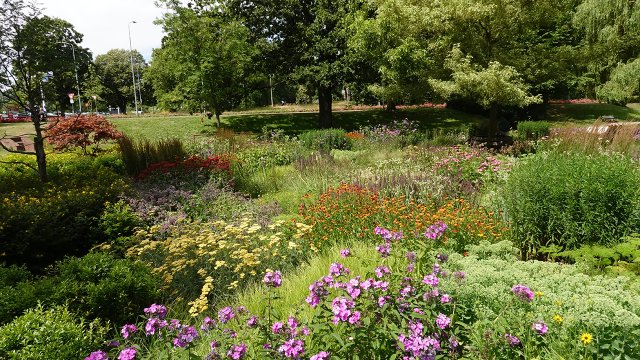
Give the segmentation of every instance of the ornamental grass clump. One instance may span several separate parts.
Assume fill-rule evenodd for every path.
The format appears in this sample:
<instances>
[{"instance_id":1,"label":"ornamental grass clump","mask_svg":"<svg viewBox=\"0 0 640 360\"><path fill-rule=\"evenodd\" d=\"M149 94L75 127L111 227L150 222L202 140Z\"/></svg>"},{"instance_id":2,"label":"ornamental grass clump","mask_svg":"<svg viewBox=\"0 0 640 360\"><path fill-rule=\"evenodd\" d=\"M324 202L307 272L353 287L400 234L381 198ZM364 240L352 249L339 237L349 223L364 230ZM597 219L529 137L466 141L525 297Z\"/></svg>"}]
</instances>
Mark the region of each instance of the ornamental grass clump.
<instances>
[{"instance_id":1,"label":"ornamental grass clump","mask_svg":"<svg viewBox=\"0 0 640 360\"><path fill-rule=\"evenodd\" d=\"M513 236L524 258L537 256L541 247L557 246L563 250L570 250L585 245L602 245L609 246L620 242L621 238L637 230L640 226L640 169L631 159L619 154L587 154L575 152L564 153L552 151L534 155L521 160L513 169L501 192L507 217L510 221Z\"/></svg>"}]
</instances>

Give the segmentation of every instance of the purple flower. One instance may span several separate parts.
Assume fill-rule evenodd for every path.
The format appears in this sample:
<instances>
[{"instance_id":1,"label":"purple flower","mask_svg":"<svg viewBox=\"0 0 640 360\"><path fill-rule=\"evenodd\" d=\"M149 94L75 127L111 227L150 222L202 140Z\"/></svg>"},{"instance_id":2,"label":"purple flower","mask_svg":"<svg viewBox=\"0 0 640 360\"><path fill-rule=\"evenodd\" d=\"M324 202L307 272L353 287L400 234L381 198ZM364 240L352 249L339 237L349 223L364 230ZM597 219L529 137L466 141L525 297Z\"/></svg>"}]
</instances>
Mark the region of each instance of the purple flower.
<instances>
[{"instance_id":1,"label":"purple flower","mask_svg":"<svg viewBox=\"0 0 640 360\"><path fill-rule=\"evenodd\" d=\"M108 358L106 353L102 351L94 351L96 352L93 352L87 357L83 360L107 360Z\"/></svg>"},{"instance_id":2,"label":"purple flower","mask_svg":"<svg viewBox=\"0 0 640 360\"><path fill-rule=\"evenodd\" d=\"M283 322L274 322L272 326L272 332L275 334L279 334L283 332L284 326Z\"/></svg>"},{"instance_id":3,"label":"purple flower","mask_svg":"<svg viewBox=\"0 0 640 360\"><path fill-rule=\"evenodd\" d=\"M208 316L203 319L203 325L201 325L201 330L208 331L213 324L214 326L214 320Z\"/></svg>"},{"instance_id":4,"label":"purple flower","mask_svg":"<svg viewBox=\"0 0 640 360\"><path fill-rule=\"evenodd\" d=\"M344 297L336 297L332 302L332 310L334 315L333 318L333 323L337 325L340 322L347 322L352 314L351 310L354 306L354 302Z\"/></svg>"},{"instance_id":5,"label":"purple flower","mask_svg":"<svg viewBox=\"0 0 640 360\"><path fill-rule=\"evenodd\" d=\"M247 326L251 328L257 326L258 322L258 318L255 316L251 316L247 322Z\"/></svg>"},{"instance_id":6,"label":"purple flower","mask_svg":"<svg viewBox=\"0 0 640 360\"><path fill-rule=\"evenodd\" d=\"M350 249L347 248L345 249L340 250L340 256L344 258L351 256L351 254Z\"/></svg>"},{"instance_id":7,"label":"purple flower","mask_svg":"<svg viewBox=\"0 0 640 360\"><path fill-rule=\"evenodd\" d=\"M522 284L517 284L512 287L511 291L521 300L526 302L530 302L533 300L534 296L534 292L528 287Z\"/></svg>"},{"instance_id":8,"label":"purple flower","mask_svg":"<svg viewBox=\"0 0 640 360\"><path fill-rule=\"evenodd\" d=\"M390 242L386 242L382 245L376 246L376 249L379 253L382 258L387 258L390 254L390 250L391 246Z\"/></svg>"},{"instance_id":9,"label":"purple flower","mask_svg":"<svg viewBox=\"0 0 640 360\"><path fill-rule=\"evenodd\" d=\"M457 279L461 280L465 278L466 277L466 273L462 271L457 271L453 273L453 276Z\"/></svg>"},{"instance_id":10,"label":"purple flower","mask_svg":"<svg viewBox=\"0 0 640 360\"><path fill-rule=\"evenodd\" d=\"M289 329L294 330L298 327L298 325L297 321L295 317L289 317L287 320L287 325Z\"/></svg>"},{"instance_id":11,"label":"purple flower","mask_svg":"<svg viewBox=\"0 0 640 360\"><path fill-rule=\"evenodd\" d=\"M243 358L246 353L247 348L246 344L242 343L243 344L231 346L231 348L227 353L227 357L229 357L234 360L238 360Z\"/></svg>"},{"instance_id":12,"label":"purple flower","mask_svg":"<svg viewBox=\"0 0 640 360\"><path fill-rule=\"evenodd\" d=\"M448 255L443 253L439 253L436 255L436 259L440 262L443 263L447 261L448 259Z\"/></svg>"},{"instance_id":13,"label":"purple flower","mask_svg":"<svg viewBox=\"0 0 640 360\"><path fill-rule=\"evenodd\" d=\"M219 345L219 343L217 341L213 340L210 344L211 350L215 350Z\"/></svg>"},{"instance_id":14,"label":"purple flower","mask_svg":"<svg viewBox=\"0 0 640 360\"><path fill-rule=\"evenodd\" d=\"M520 339L512 334L506 333L504 336L505 340L509 343L509 345L513 347L514 346L520 345L521 343Z\"/></svg>"},{"instance_id":15,"label":"purple flower","mask_svg":"<svg viewBox=\"0 0 640 360\"><path fill-rule=\"evenodd\" d=\"M415 262L417 257L415 252L407 252L405 255L405 257L409 263L413 263Z\"/></svg>"},{"instance_id":16,"label":"purple flower","mask_svg":"<svg viewBox=\"0 0 640 360\"><path fill-rule=\"evenodd\" d=\"M157 331L167 326L167 322L164 320L157 319L152 317L147 322L145 326L145 333L147 336L156 334Z\"/></svg>"},{"instance_id":17,"label":"purple flower","mask_svg":"<svg viewBox=\"0 0 640 360\"><path fill-rule=\"evenodd\" d=\"M198 338L198 334L194 326L189 326L187 327L183 327L180 331L177 336L174 340L173 343L175 347L184 347L192 342Z\"/></svg>"},{"instance_id":18,"label":"purple flower","mask_svg":"<svg viewBox=\"0 0 640 360\"><path fill-rule=\"evenodd\" d=\"M379 307L383 307L386 303L387 301L391 299L391 297L389 296L380 296L378 299L378 305Z\"/></svg>"},{"instance_id":19,"label":"purple flower","mask_svg":"<svg viewBox=\"0 0 640 360\"><path fill-rule=\"evenodd\" d=\"M352 279L347 283L346 284L346 290L349 295L355 300L360 294L361 290L359 286L360 282L356 279Z\"/></svg>"},{"instance_id":20,"label":"purple flower","mask_svg":"<svg viewBox=\"0 0 640 360\"><path fill-rule=\"evenodd\" d=\"M348 268L344 267L345 266L339 263L332 263L330 266L329 271L329 275L331 276L338 277L342 275L349 274L350 272Z\"/></svg>"},{"instance_id":21,"label":"purple flower","mask_svg":"<svg viewBox=\"0 0 640 360\"><path fill-rule=\"evenodd\" d=\"M131 334L135 333L138 329L137 329L136 325L132 324L126 324L122 327L121 332L121 333L124 339L128 339L129 338Z\"/></svg>"},{"instance_id":22,"label":"purple flower","mask_svg":"<svg viewBox=\"0 0 640 360\"><path fill-rule=\"evenodd\" d=\"M442 304L446 304L451 302L452 301L451 297L447 294L443 294L442 296L441 294L440 300Z\"/></svg>"},{"instance_id":23,"label":"purple flower","mask_svg":"<svg viewBox=\"0 0 640 360\"><path fill-rule=\"evenodd\" d=\"M392 273L391 272L388 267L384 266L379 266L375 268L375 273L378 278L382 278L384 275L388 274Z\"/></svg>"},{"instance_id":24,"label":"purple flower","mask_svg":"<svg viewBox=\"0 0 640 360\"><path fill-rule=\"evenodd\" d=\"M173 319L171 320L170 321L168 327L169 330L174 331L180 329L181 327L180 321L177 319Z\"/></svg>"},{"instance_id":25,"label":"purple flower","mask_svg":"<svg viewBox=\"0 0 640 360\"><path fill-rule=\"evenodd\" d=\"M310 360L328 360L330 356L330 354L329 353L325 351L322 351L318 353L312 356L311 356Z\"/></svg>"},{"instance_id":26,"label":"purple flower","mask_svg":"<svg viewBox=\"0 0 640 360\"><path fill-rule=\"evenodd\" d=\"M297 339L288 339L283 345L278 348L278 352L282 354L287 358L299 359L304 353L304 341Z\"/></svg>"},{"instance_id":27,"label":"purple flower","mask_svg":"<svg viewBox=\"0 0 640 360\"><path fill-rule=\"evenodd\" d=\"M434 274L425 275L422 281L423 283L431 286L434 287L438 286L439 282L439 281L438 277Z\"/></svg>"},{"instance_id":28,"label":"purple flower","mask_svg":"<svg viewBox=\"0 0 640 360\"><path fill-rule=\"evenodd\" d=\"M541 320L537 321L532 324L532 329L537 333L540 335L545 335L548 331L548 326Z\"/></svg>"},{"instance_id":29,"label":"purple flower","mask_svg":"<svg viewBox=\"0 0 640 360\"><path fill-rule=\"evenodd\" d=\"M218 314L218 318L220 322L224 324L226 323L235 317L234 309L229 306L219 310Z\"/></svg>"},{"instance_id":30,"label":"purple flower","mask_svg":"<svg viewBox=\"0 0 640 360\"><path fill-rule=\"evenodd\" d=\"M444 329L448 327L450 325L451 321L451 319L445 315L441 313L440 313L437 318L436 320L436 324L440 329Z\"/></svg>"},{"instance_id":31,"label":"purple flower","mask_svg":"<svg viewBox=\"0 0 640 360\"><path fill-rule=\"evenodd\" d=\"M425 237L429 239L435 240L441 236L443 235L447 228L447 225L441 221L439 221L428 228L423 235Z\"/></svg>"},{"instance_id":32,"label":"purple flower","mask_svg":"<svg viewBox=\"0 0 640 360\"><path fill-rule=\"evenodd\" d=\"M280 286L281 286L282 281L281 276L281 272L279 271L270 271L265 274L263 281L265 285L276 288Z\"/></svg>"},{"instance_id":33,"label":"purple flower","mask_svg":"<svg viewBox=\"0 0 640 360\"><path fill-rule=\"evenodd\" d=\"M144 309L144 312L147 316L152 317L156 317L160 319L164 319L167 313L167 309L165 306L157 304L153 304L149 307Z\"/></svg>"},{"instance_id":34,"label":"purple flower","mask_svg":"<svg viewBox=\"0 0 640 360\"><path fill-rule=\"evenodd\" d=\"M131 347L129 348L124 349L119 353L118 360L133 360L135 359L137 354L137 350L135 348Z\"/></svg>"},{"instance_id":35,"label":"purple flower","mask_svg":"<svg viewBox=\"0 0 640 360\"><path fill-rule=\"evenodd\" d=\"M328 295L328 291L326 288L326 282L320 281L316 281L309 286L310 293L308 297L305 299L308 304L313 308L314 308Z\"/></svg>"}]
</instances>

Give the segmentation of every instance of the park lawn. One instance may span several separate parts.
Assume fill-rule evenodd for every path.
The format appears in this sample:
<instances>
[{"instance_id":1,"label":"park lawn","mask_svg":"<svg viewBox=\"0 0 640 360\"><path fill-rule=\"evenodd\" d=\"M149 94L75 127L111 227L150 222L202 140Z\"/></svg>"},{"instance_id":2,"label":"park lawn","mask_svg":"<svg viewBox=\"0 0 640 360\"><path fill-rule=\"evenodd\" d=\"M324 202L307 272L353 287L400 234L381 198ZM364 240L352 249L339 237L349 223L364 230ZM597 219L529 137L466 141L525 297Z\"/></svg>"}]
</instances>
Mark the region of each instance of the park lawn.
<instances>
[{"instance_id":1,"label":"park lawn","mask_svg":"<svg viewBox=\"0 0 640 360\"><path fill-rule=\"evenodd\" d=\"M587 123L591 123L601 116L613 115L617 120L630 121L636 121L640 120L640 106L637 104L631 104L626 107L608 104L594 103L590 104L550 104L547 112L549 122Z\"/></svg>"}]
</instances>

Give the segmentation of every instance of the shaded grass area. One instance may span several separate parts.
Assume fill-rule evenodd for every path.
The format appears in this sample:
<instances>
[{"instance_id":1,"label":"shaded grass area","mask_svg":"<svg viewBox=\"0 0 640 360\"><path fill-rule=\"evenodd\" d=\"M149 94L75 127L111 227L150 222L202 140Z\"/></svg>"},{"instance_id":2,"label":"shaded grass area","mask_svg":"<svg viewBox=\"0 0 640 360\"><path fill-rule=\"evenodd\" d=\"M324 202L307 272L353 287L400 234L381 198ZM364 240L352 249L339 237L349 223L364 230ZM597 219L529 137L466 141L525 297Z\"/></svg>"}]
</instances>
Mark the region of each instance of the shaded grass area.
<instances>
[{"instance_id":1,"label":"shaded grass area","mask_svg":"<svg viewBox=\"0 0 640 360\"><path fill-rule=\"evenodd\" d=\"M334 127L342 128L348 131L355 130L365 126L374 126L380 124L385 124L398 120L408 119L418 122L422 130L430 130L437 129L451 130L481 122L484 118L480 116L466 114L459 111L447 109L421 108L389 112L384 110L346 111L334 112ZM176 137L185 141L200 136L212 134L216 131L213 120L209 120L198 115L193 116L120 118L111 120L119 129L132 138L158 139ZM221 121L223 125L237 132L243 132L262 133L265 127L269 130L280 129L288 134L295 135L304 131L318 128L318 114L313 112L293 113L259 113L254 113L222 115Z\"/></svg>"},{"instance_id":2,"label":"shaded grass area","mask_svg":"<svg viewBox=\"0 0 640 360\"><path fill-rule=\"evenodd\" d=\"M640 120L640 106L637 104L631 104L631 106L624 107L615 105L593 103L595 104L555 104L549 105L549 109L547 110L548 120L552 122L563 122L590 123L596 120L598 117L612 115L618 120L635 121Z\"/></svg>"}]
</instances>

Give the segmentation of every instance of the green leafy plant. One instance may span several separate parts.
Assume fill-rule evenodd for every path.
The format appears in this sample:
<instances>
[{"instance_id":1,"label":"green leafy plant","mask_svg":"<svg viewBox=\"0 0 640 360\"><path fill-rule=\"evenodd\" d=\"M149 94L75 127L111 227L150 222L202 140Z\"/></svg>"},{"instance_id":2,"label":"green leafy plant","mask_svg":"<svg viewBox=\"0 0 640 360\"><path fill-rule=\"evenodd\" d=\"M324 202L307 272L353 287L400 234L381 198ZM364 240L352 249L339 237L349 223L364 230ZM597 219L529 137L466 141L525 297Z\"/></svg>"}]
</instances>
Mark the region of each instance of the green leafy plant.
<instances>
[{"instance_id":1,"label":"green leafy plant","mask_svg":"<svg viewBox=\"0 0 640 360\"><path fill-rule=\"evenodd\" d=\"M325 129L321 130L312 130L301 133L299 137L301 144L305 147L312 150L329 152L331 149L347 150L351 148L351 144L348 137L345 136L346 132L341 129Z\"/></svg>"},{"instance_id":2,"label":"green leafy plant","mask_svg":"<svg viewBox=\"0 0 640 360\"><path fill-rule=\"evenodd\" d=\"M537 140L545 136L548 136L550 133L551 123L544 121L520 121L517 126L517 130L516 139L523 140Z\"/></svg>"},{"instance_id":3,"label":"green leafy plant","mask_svg":"<svg viewBox=\"0 0 640 360\"><path fill-rule=\"evenodd\" d=\"M557 245L566 250L571 250L583 245L611 245L619 242L622 237L629 234L640 226L640 174L636 165L629 159L621 155L605 154L561 153L552 151L532 155L519 162L513 169L502 191L507 216L511 222L514 238L524 257L534 256L542 246Z\"/></svg>"},{"instance_id":4,"label":"green leafy plant","mask_svg":"<svg viewBox=\"0 0 640 360\"><path fill-rule=\"evenodd\" d=\"M73 359L83 354L87 354L94 348L101 344L106 333L106 328L101 327L98 321L88 322L70 312L66 307L60 306L47 309L40 306L34 309L30 310L7 325L0 327L0 358L11 360Z\"/></svg>"}]
</instances>

